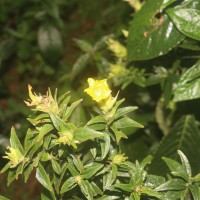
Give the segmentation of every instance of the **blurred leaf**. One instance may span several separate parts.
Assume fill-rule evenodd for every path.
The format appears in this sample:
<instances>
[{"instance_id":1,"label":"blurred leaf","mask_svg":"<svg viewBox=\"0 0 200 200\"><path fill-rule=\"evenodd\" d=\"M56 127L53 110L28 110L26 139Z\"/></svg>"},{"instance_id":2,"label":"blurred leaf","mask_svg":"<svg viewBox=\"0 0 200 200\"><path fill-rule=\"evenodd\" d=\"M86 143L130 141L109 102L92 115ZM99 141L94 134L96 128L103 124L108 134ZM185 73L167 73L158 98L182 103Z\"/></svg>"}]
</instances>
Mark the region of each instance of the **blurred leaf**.
<instances>
[{"instance_id":1,"label":"blurred leaf","mask_svg":"<svg viewBox=\"0 0 200 200\"><path fill-rule=\"evenodd\" d=\"M200 149L198 148L200 144L200 133L196 123L196 121L194 117L190 115L186 115L181 118L174 126L171 130L166 137L164 137L157 149L154 155L154 158L151 165L150 164L150 169L151 173L153 173L163 175L168 171L164 163L164 162L161 161L161 157L168 157L173 159L178 160L177 151L177 149L179 149L186 154L190 162L191 166L193 166L193 172L195 173L199 172L200 168L200 167L196 161L196 158L199 157L200 153ZM175 163L172 162L170 166L171 169L179 169L179 166Z\"/></svg>"},{"instance_id":2,"label":"blurred leaf","mask_svg":"<svg viewBox=\"0 0 200 200\"><path fill-rule=\"evenodd\" d=\"M0 200L9 200L9 199L5 197L0 195Z\"/></svg>"},{"instance_id":3,"label":"blurred leaf","mask_svg":"<svg viewBox=\"0 0 200 200\"><path fill-rule=\"evenodd\" d=\"M82 72L87 65L89 61L91 56L89 56L91 55L87 53L82 55L76 60L76 61L73 66L72 71L72 75L71 73L72 79L73 79Z\"/></svg>"},{"instance_id":4,"label":"blurred leaf","mask_svg":"<svg viewBox=\"0 0 200 200\"><path fill-rule=\"evenodd\" d=\"M128 61L135 60L145 60L160 56L165 54L175 47L182 41L184 37L176 28L166 15L158 12L161 10L163 0L152 0L146 2L140 11L136 13L132 21L129 29L128 44ZM159 13L162 16L159 18L155 17Z\"/></svg>"},{"instance_id":5,"label":"blurred leaf","mask_svg":"<svg viewBox=\"0 0 200 200\"><path fill-rule=\"evenodd\" d=\"M74 40L80 49L86 53L90 53L90 52L92 49L92 45L88 42L84 40L78 39L74 39Z\"/></svg>"},{"instance_id":6,"label":"blurred leaf","mask_svg":"<svg viewBox=\"0 0 200 200\"><path fill-rule=\"evenodd\" d=\"M200 18L200 12L199 10L186 8L184 9L180 7L180 8L167 9L167 13L180 32L189 37L198 40L200 40L200 22L199 24Z\"/></svg>"},{"instance_id":7,"label":"blurred leaf","mask_svg":"<svg viewBox=\"0 0 200 200\"><path fill-rule=\"evenodd\" d=\"M165 182L165 178L160 176L152 175L147 175L146 179L145 180L144 186L146 187L153 188L157 187Z\"/></svg>"},{"instance_id":8,"label":"blurred leaf","mask_svg":"<svg viewBox=\"0 0 200 200\"><path fill-rule=\"evenodd\" d=\"M60 57L63 51L63 43L60 32L57 28L52 25L48 24L45 24L41 26L38 32L38 41L39 47L44 56L46 60L52 64L54 64Z\"/></svg>"},{"instance_id":9,"label":"blurred leaf","mask_svg":"<svg viewBox=\"0 0 200 200\"><path fill-rule=\"evenodd\" d=\"M16 41L13 39L6 39L8 40L3 40L0 44L0 64L1 66L1 62L6 60L9 59L12 54L15 53L16 49Z\"/></svg>"},{"instance_id":10,"label":"blurred leaf","mask_svg":"<svg viewBox=\"0 0 200 200\"><path fill-rule=\"evenodd\" d=\"M173 99L175 102L189 100L193 99L200 98L200 61L197 62L197 63L190 68L182 75L174 92L174 99Z\"/></svg>"},{"instance_id":11,"label":"blurred leaf","mask_svg":"<svg viewBox=\"0 0 200 200\"><path fill-rule=\"evenodd\" d=\"M38 166L36 173L36 177L39 182L48 190L51 192L53 192L53 190L49 176L46 172L42 165L39 163Z\"/></svg>"}]
</instances>

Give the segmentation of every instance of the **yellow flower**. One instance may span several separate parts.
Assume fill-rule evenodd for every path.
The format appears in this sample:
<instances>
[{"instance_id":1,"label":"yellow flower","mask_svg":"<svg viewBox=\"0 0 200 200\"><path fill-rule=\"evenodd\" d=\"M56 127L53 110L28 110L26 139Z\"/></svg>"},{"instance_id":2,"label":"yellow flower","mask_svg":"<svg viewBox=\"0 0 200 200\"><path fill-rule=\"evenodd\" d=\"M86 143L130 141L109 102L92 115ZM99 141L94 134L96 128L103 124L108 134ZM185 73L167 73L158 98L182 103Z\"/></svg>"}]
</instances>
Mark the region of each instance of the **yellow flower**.
<instances>
[{"instance_id":1,"label":"yellow flower","mask_svg":"<svg viewBox=\"0 0 200 200\"><path fill-rule=\"evenodd\" d=\"M64 145L68 144L70 146L74 136L72 132L70 131L66 131L62 132L59 132L60 137L57 139L56 143L64 144Z\"/></svg>"},{"instance_id":2,"label":"yellow flower","mask_svg":"<svg viewBox=\"0 0 200 200\"><path fill-rule=\"evenodd\" d=\"M107 42L109 50L110 50L114 53L116 57L121 58L125 58L127 54L127 51L125 47L119 42L110 38L109 40L108 38L108 42Z\"/></svg>"},{"instance_id":3,"label":"yellow flower","mask_svg":"<svg viewBox=\"0 0 200 200\"><path fill-rule=\"evenodd\" d=\"M89 88L88 88L83 91L85 92L92 97L92 99L98 103L110 97L111 97L111 91L107 83L107 79L99 80L95 80L91 78L88 78Z\"/></svg>"},{"instance_id":4,"label":"yellow flower","mask_svg":"<svg viewBox=\"0 0 200 200\"><path fill-rule=\"evenodd\" d=\"M11 147L7 147L7 149L11 152L6 152L7 156L3 156L3 158L9 159L11 163L11 166L9 167L13 168L15 167L24 160L24 156L22 155L18 149L15 149Z\"/></svg>"}]
</instances>

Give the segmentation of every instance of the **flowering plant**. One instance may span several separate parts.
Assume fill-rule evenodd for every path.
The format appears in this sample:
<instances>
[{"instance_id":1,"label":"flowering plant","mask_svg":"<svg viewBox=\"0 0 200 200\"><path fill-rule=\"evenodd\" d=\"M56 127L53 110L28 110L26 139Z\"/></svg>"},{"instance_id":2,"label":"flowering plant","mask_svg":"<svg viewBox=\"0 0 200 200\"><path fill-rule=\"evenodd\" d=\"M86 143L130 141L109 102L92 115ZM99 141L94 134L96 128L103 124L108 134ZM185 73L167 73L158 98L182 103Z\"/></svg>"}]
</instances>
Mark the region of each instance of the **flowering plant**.
<instances>
[{"instance_id":1,"label":"flowering plant","mask_svg":"<svg viewBox=\"0 0 200 200\"><path fill-rule=\"evenodd\" d=\"M36 112L36 116L32 116L29 120L35 128L29 130L28 128L23 147L21 144L13 127L11 131L9 152L6 152L7 156L3 157L9 160L1 172L8 170L8 185L22 174L26 182L33 169L36 168L36 178L43 187L40 199L51 200L67 199L76 200L86 199L91 200L128 199L132 200L147 199L151 198L156 199L170 199L172 195L183 198L190 194L195 197L200 179L199 174L193 177L188 160L182 152L178 151L180 158L181 156L182 165L177 162L167 158L163 158L166 163L172 172L173 177L166 182L164 177L148 174L145 168L147 164L151 163L152 157L148 156L141 162L136 161L135 163L130 162L124 153L121 152L119 143L122 138L127 138L123 128L130 127L143 128L141 124L129 118L128 113L134 111L136 107L119 107L123 101L111 96L111 90L108 85L106 80L95 80L89 77L88 82L90 87L84 90L96 101L102 111L102 113L93 117L85 124L75 124L70 120L70 116L82 100L77 101L69 104L70 95L67 93L58 98L56 93L52 96L50 90L46 96L33 94L29 85L29 95L31 102L26 104L33 107ZM171 185L177 184L175 191Z\"/></svg>"}]
</instances>

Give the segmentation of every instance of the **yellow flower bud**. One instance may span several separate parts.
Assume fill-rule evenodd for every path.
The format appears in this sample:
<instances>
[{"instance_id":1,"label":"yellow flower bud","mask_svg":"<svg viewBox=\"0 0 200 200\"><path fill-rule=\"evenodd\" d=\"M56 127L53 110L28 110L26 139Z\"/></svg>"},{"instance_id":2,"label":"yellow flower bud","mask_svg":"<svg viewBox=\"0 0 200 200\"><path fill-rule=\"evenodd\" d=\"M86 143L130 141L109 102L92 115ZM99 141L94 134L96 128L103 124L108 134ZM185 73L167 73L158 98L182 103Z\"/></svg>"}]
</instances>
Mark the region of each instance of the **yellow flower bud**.
<instances>
[{"instance_id":1,"label":"yellow flower bud","mask_svg":"<svg viewBox=\"0 0 200 200\"><path fill-rule=\"evenodd\" d=\"M122 164L127 158L128 157L124 157L124 154L120 155L115 155L112 159L112 163L118 165Z\"/></svg>"},{"instance_id":2,"label":"yellow flower bud","mask_svg":"<svg viewBox=\"0 0 200 200\"><path fill-rule=\"evenodd\" d=\"M125 47L119 42L110 38L109 40L108 38L108 42L107 42L109 50L110 50L114 53L116 57L121 58L125 58L127 55L127 51Z\"/></svg>"},{"instance_id":3,"label":"yellow flower bud","mask_svg":"<svg viewBox=\"0 0 200 200\"><path fill-rule=\"evenodd\" d=\"M49 112L50 111L54 113L58 113L59 111L57 103L56 103L51 95L51 94L50 90L47 94L48 95L39 95L39 96L37 95L32 92L32 86L30 85L28 85L28 88L30 100L29 101L25 101L26 105L29 106L33 106L37 107L35 109L39 111L45 112Z\"/></svg>"},{"instance_id":4,"label":"yellow flower bud","mask_svg":"<svg viewBox=\"0 0 200 200\"><path fill-rule=\"evenodd\" d=\"M79 175L75 177L75 182L79 185L81 185L82 179L83 178Z\"/></svg>"},{"instance_id":5,"label":"yellow flower bud","mask_svg":"<svg viewBox=\"0 0 200 200\"><path fill-rule=\"evenodd\" d=\"M7 156L3 156L3 158L9 159L11 164L11 166L9 167L13 168L15 167L24 160L24 157L18 149L15 149L11 147L7 147L7 149L11 152L6 152Z\"/></svg>"},{"instance_id":6,"label":"yellow flower bud","mask_svg":"<svg viewBox=\"0 0 200 200\"><path fill-rule=\"evenodd\" d=\"M56 140L56 143L61 144L67 145L66 144L70 146L74 136L72 132L70 131L65 131L63 132L59 132L60 137Z\"/></svg>"}]
</instances>

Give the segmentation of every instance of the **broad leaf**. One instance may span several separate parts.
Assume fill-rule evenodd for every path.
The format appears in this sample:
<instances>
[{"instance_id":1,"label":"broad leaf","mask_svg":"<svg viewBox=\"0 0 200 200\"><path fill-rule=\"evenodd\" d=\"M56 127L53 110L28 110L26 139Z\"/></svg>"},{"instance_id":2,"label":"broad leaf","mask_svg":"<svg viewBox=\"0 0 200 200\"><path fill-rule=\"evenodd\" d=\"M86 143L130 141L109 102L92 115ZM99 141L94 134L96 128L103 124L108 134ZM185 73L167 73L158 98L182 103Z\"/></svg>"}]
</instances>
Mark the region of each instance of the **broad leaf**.
<instances>
[{"instance_id":1,"label":"broad leaf","mask_svg":"<svg viewBox=\"0 0 200 200\"><path fill-rule=\"evenodd\" d=\"M132 21L129 29L128 44L128 61L135 60L145 60L160 56L165 54L175 47L182 41L184 37L177 29L169 19L167 15L158 12L162 7L163 0L152 0L146 2L142 8L134 17ZM157 13L161 15L161 17L156 17Z\"/></svg>"},{"instance_id":2,"label":"broad leaf","mask_svg":"<svg viewBox=\"0 0 200 200\"><path fill-rule=\"evenodd\" d=\"M200 143L200 133L196 123L196 121L194 117L190 115L186 115L188 116L183 116L175 125L171 130L167 136L162 140L156 151L154 155L154 161L153 159L151 166L150 164L150 169L151 173L159 174L162 175L167 174L165 173L169 171L168 170L165 164L161 161L161 157L165 156L176 160L181 161L180 160L177 153L177 149L180 149L188 158L190 163L193 168L193 173L195 174L199 172L200 171L200 167L198 161L197 163L197 159L200 155L200 151L199 147ZM179 169L179 167L175 163L174 166L170 166L171 169Z\"/></svg>"},{"instance_id":3,"label":"broad leaf","mask_svg":"<svg viewBox=\"0 0 200 200\"><path fill-rule=\"evenodd\" d=\"M174 99L172 99L176 102L180 101L196 99L196 98L200 98L200 61L190 68L182 75L174 92Z\"/></svg>"},{"instance_id":4,"label":"broad leaf","mask_svg":"<svg viewBox=\"0 0 200 200\"><path fill-rule=\"evenodd\" d=\"M200 12L199 10L186 8L185 9L181 8L174 8L172 9L168 9L167 12L169 16L180 32L189 37L198 40L200 40Z\"/></svg>"}]
</instances>

